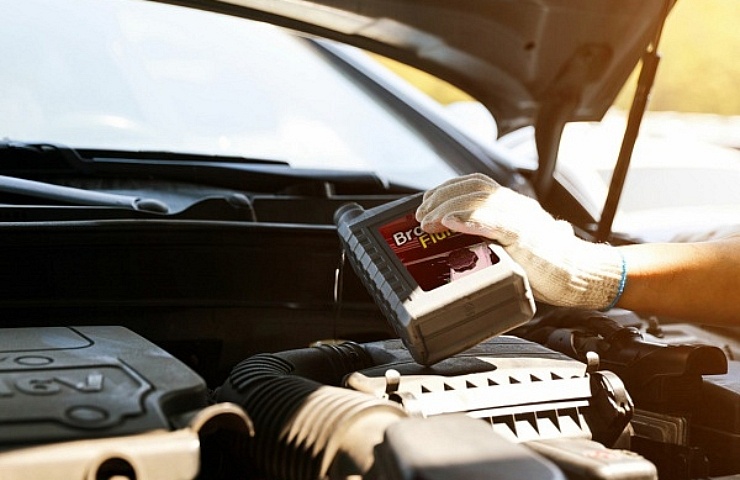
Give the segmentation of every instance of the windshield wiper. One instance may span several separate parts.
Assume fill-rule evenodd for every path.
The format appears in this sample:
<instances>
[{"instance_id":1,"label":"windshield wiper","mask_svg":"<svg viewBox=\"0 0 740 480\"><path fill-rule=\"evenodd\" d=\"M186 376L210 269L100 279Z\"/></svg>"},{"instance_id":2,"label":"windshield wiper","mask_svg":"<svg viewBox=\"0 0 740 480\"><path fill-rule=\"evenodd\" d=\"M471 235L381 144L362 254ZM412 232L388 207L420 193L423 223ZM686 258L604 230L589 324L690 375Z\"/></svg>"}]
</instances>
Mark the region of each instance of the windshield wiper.
<instances>
[{"instance_id":1,"label":"windshield wiper","mask_svg":"<svg viewBox=\"0 0 740 480\"><path fill-rule=\"evenodd\" d=\"M160 200L86 190L43 182L0 175L0 192L15 194L63 202L76 205L120 207L136 211L151 213L166 214L170 211L169 206Z\"/></svg>"},{"instance_id":2,"label":"windshield wiper","mask_svg":"<svg viewBox=\"0 0 740 480\"><path fill-rule=\"evenodd\" d=\"M391 188L388 183L373 172L365 171L291 167L288 162L241 157L187 154L168 152L76 149L54 144L32 144L5 140L0 142L0 172L26 177L42 173L64 174L63 170L90 175L106 175L171 179L258 192L278 193L306 185L331 184L332 188L350 193L388 193Z\"/></svg>"}]
</instances>

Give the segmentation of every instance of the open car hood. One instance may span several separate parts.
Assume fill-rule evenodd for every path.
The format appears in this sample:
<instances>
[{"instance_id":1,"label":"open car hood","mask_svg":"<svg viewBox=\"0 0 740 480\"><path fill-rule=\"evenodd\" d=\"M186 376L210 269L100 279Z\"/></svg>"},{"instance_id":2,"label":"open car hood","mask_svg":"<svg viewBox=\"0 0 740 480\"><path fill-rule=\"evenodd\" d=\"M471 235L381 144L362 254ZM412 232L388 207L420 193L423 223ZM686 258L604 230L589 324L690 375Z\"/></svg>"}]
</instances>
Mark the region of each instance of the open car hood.
<instances>
[{"instance_id":1,"label":"open car hood","mask_svg":"<svg viewBox=\"0 0 740 480\"><path fill-rule=\"evenodd\" d=\"M674 0L331 0L164 0L165 2L221 12L251 18L342 41L392 58L426 71L459 87L486 105L496 119L500 135L526 125L535 125L543 109L553 110L552 104L567 102L570 106L562 121L599 120L605 113L660 27Z\"/></svg>"}]
</instances>

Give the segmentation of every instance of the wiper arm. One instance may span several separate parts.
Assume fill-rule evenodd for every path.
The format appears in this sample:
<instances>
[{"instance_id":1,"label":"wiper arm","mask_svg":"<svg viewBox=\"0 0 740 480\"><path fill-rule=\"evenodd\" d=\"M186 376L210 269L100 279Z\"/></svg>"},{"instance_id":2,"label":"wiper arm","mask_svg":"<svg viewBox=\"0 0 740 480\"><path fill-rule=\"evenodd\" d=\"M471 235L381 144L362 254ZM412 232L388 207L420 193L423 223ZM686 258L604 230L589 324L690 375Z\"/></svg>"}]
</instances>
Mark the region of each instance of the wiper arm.
<instances>
[{"instance_id":1,"label":"wiper arm","mask_svg":"<svg viewBox=\"0 0 740 480\"><path fill-rule=\"evenodd\" d=\"M116 194L92 191L42 182L0 175L0 192L16 194L64 202L77 205L122 207L132 210L151 213L165 214L170 211L168 205L159 200Z\"/></svg>"},{"instance_id":2,"label":"wiper arm","mask_svg":"<svg viewBox=\"0 0 740 480\"><path fill-rule=\"evenodd\" d=\"M60 174L61 168L88 175L139 176L165 178L258 192L278 192L293 188L298 185L328 183L342 191L353 192L388 193L390 186L373 172L348 170L296 168L283 161L236 157L145 151L128 151L76 149L54 144L31 144L7 140L0 142L0 160L0 172L24 175L39 172L39 167L48 173Z\"/></svg>"}]
</instances>

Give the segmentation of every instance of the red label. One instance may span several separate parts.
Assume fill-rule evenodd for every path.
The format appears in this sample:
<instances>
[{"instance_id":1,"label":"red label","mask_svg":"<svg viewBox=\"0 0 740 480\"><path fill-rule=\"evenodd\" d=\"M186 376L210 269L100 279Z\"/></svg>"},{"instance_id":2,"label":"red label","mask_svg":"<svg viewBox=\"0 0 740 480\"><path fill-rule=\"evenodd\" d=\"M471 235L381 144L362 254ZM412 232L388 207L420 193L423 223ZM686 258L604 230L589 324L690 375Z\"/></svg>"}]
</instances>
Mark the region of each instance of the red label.
<instances>
[{"instance_id":1,"label":"red label","mask_svg":"<svg viewBox=\"0 0 740 480\"><path fill-rule=\"evenodd\" d=\"M498 262L498 258L489 249L482 238L450 231L435 233L428 233L422 230L413 212L379 227L379 231L391 249L405 266L420 288L427 291L448 283L453 280Z\"/></svg>"}]
</instances>

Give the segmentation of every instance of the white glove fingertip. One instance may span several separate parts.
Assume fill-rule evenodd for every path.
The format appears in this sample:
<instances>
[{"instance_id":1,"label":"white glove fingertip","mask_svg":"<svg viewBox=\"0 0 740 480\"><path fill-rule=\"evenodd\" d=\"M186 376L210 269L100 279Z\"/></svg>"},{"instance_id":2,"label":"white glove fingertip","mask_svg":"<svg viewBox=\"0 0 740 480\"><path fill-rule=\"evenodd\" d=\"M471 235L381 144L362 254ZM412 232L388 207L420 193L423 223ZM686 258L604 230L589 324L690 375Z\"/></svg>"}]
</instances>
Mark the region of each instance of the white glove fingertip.
<instances>
[{"instance_id":1,"label":"white glove fingertip","mask_svg":"<svg viewBox=\"0 0 740 480\"><path fill-rule=\"evenodd\" d=\"M421 227L425 232L432 233L438 233L444 231L448 229L439 219L427 216L420 220Z\"/></svg>"},{"instance_id":2,"label":"white glove fingertip","mask_svg":"<svg viewBox=\"0 0 740 480\"><path fill-rule=\"evenodd\" d=\"M450 230L461 233L471 235L481 236L495 240L495 231L490 228L485 224L472 220L469 215L461 215L458 213L449 214L442 218L441 223L443 226Z\"/></svg>"}]
</instances>

